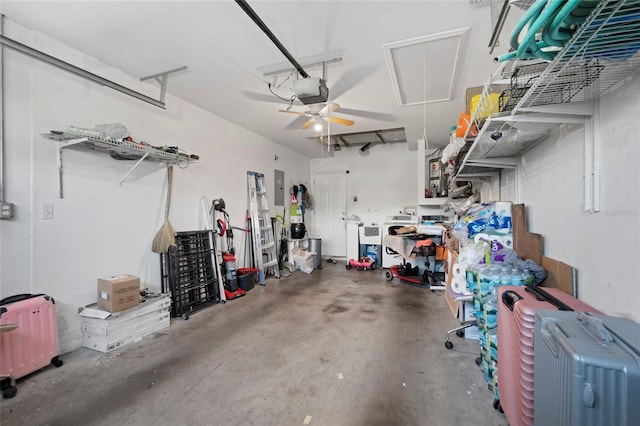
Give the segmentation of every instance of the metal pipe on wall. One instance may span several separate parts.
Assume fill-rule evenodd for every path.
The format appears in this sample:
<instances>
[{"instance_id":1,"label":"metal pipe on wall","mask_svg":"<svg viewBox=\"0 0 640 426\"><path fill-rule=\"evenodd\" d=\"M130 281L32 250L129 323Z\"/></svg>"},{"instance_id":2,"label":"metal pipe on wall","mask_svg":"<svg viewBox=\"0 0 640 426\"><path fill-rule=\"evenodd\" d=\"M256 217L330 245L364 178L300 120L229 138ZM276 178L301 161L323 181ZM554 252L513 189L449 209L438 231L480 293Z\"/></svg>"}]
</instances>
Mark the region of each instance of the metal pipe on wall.
<instances>
[{"instance_id":1,"label":"metal pipe on wall","mask_svg":"<svg viewBox=\"0 0 640 426\"><path fill-rule=\"evenodd\" d=\"M106 87L110 88L165 110L165 104L155 99L97 75L47 54L15 41L0 34L0 45L11 48L26 55L62 69Z\"/></svg>"},{"instance_id":2,"label":"metal pipe on wall","mask_svg":"<svg viewBox=\"0 0 640 426\"><path fill-rule=\"evenodd\" d=\"M4 150L4 137L5 131L4 108L4 85L5 81L4 64L4 47L0 44L0 201L4 201L5 186L4 171L4 163L5 159ZM2 36L4 27L3 28L4 15L0 14L0 36Z\"/></svg>"}]
</instances>

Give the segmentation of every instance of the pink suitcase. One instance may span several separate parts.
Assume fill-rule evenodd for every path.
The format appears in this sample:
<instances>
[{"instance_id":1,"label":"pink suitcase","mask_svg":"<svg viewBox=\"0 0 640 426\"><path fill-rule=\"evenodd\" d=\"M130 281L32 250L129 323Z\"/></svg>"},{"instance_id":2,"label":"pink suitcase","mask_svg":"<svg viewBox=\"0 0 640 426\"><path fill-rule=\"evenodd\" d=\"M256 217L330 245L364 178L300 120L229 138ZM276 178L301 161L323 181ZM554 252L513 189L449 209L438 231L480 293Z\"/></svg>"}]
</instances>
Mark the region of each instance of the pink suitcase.
<instances>
[{"instance_id":1,"label":"pink suitcase","mask_svg":"<svg viewBox=\"0 0 640 426\"><path fill-rule=\"evenodd\" d=\"M50 296L24 294L3 299L0 303L0 324L3 330L0 334L0 373L2 381L3 397L10 398L16 395L15 380L25 376L50 364L60 367L63 363L59 358L60 352L57 322L54 300Z\"/></svg>"},{"instance_id":2,"label":"pink suitcase","mask_svg":"<svg viewBox=\"0 0 640 426\"><path fill-rule=\"evenodd\" d=\"M558 309L554 305L544 300L540 300L523 286L503 286L498 288L498 340L499 366L497 374L500 387L500 403L510 426L534 425L534 349L535 315L536 311L542 309ZM551 288L542 289L574 310L599 313L596 309L557 289Z\"/></svg>"}]
</instances>

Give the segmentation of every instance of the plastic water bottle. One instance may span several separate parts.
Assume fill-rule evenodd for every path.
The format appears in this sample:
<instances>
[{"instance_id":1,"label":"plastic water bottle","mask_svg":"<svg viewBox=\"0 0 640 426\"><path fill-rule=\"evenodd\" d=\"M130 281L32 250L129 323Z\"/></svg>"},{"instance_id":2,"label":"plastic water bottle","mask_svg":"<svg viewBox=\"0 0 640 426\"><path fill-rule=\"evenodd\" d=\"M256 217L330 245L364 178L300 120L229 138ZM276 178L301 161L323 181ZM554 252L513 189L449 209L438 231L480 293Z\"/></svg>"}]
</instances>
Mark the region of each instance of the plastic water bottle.
<instances>
[{"instance_id":1,"label":"plastic water bottle","mask_svg":"<svg viewBox=\"0 0 640 426\"><path fill-rule=\"evenodd\" d=\"M473 296L473 301L476 318L480 318L482 315L482 297L480 293L480 282L483 278L485 273L484 271L490 266L486 265L476 265L475 267L476 277L476 281L475 279L476 284L472 290Z\"/></svg>"},{"instance_id":2,"label":"plastic water bottle","mask_svg":"<svg viewBox=\"0 0 640 426\"><path fill-rule=\"evenodd\" d=\"M492 265L488 265L480 271L479 276L479 294L482 299L488 295L492 288L496 287L499 281L499 267Z\"/></svg>"},{"instance_id":3,"label":"plastic water bottle","mask_svg":"<svg viewBox=\"0 0 640 426\"><path fill-rule=\"evenodd\" d=\"M477 289L478 285L477 280L478 282L478 265L469 265L466 269L465 274L467 286L468 290L473 293Z\"/></svg>"},{"instance_id":4,"label":"plastic water bottle","mask_svg":"<svg viewBox=\"0 0 640 426\"><path fill-rule=\"evenodd\" d=\"M483 307L483 313L481 317L482 318L478 318L479 324L481 323L484 328L490 330L497 328L498 300L497 287L493 287L489 295L485 299Z\"/></svg>"},{"instance_id":5,"label":"plastic water bottle","mask_svg":"<svg viewBox=\"0 0 640 426\"><path fill-rule=\"evenodd\" d=\"M511 274L511 285L517 286L521 286L524 285L524 276L522 272L523 271L518 268L513 268Z\"/></svg>"},{"instance_id":6,"label":"plastic water bottle","mask_svg":"<svg viewBox=\"0 0 640 426\"><path fill-rule=\"evenodd\" d=\"M535 285L535 275L528 269L524 269L523 272L524 280L524 284L527 285Z\"/></svg>"},{"instance_id":7,"label":"plastic water bottle","mask_svg":"<svg viewBox=\"0 0 640 426\"><path fill-rule=\"evenodd\" d=\"M506 266L503 266L500 271L499 284L500 285L510 285L511 283L511 269Z\"/></svg>"},{"instance_id":8,"label":"plastic water bottle","mask_svg":"<svg viewBox=\"0 0 640 426\"><path fill-rule=\"evenodd\" d=\"M483 358L481 364L481 368L485 380L489 385L493 385L494 380L493 379L496 374L497 368L497 364L495 361Z\"/></svg>"},{"instance_id":9,"label":"plastic water bottle","mask_svg":"<svg viewBox=\"0 0 640 426\"><path fill-rule=\"evenodd\" d=\"M488 351L492 360L498 361L498 340L497 331L493 330L489 332L488 331L487 336Z\"/></svg>"}]
</instances>

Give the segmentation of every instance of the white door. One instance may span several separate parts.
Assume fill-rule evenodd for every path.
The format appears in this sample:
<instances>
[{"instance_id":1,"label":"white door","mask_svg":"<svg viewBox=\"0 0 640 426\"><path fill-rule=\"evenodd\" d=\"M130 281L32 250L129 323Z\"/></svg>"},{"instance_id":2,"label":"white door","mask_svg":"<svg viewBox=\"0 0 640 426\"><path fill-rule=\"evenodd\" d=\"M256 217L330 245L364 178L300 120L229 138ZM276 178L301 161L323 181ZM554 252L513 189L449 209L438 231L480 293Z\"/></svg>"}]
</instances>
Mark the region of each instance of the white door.
<instances>
[{"instance_id":1,"label":"white door","mask_svg":"<svg viewBox=\"0 0 640 426\"><path fill-rule=\"evenodd\" d=\"M346 257L346 175L343 171L342 173L318 173L314 174L314 180L315 226L318 234L322 241L322 255L330 257Z\"/></svg>"}]
</instances>

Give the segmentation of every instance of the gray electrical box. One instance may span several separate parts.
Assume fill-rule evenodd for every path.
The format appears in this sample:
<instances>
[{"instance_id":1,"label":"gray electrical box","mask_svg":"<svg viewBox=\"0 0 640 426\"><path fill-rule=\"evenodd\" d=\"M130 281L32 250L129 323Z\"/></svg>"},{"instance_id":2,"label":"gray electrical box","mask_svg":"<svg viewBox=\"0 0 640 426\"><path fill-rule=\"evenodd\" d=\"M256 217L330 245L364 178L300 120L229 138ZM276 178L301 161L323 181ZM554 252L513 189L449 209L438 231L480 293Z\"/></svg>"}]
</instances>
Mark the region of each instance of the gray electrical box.
<instances>
[{"instance_id":1,"label":"gray electrical box","mask_svg":"<svg viewBox=\"0 0 640 426\"><path fill-rule=\"evenodd\" d=\"M0 202L0 219L12 219L14 216L14 204L12 203L4 202Z\"/></svg>"}]
</instances>

